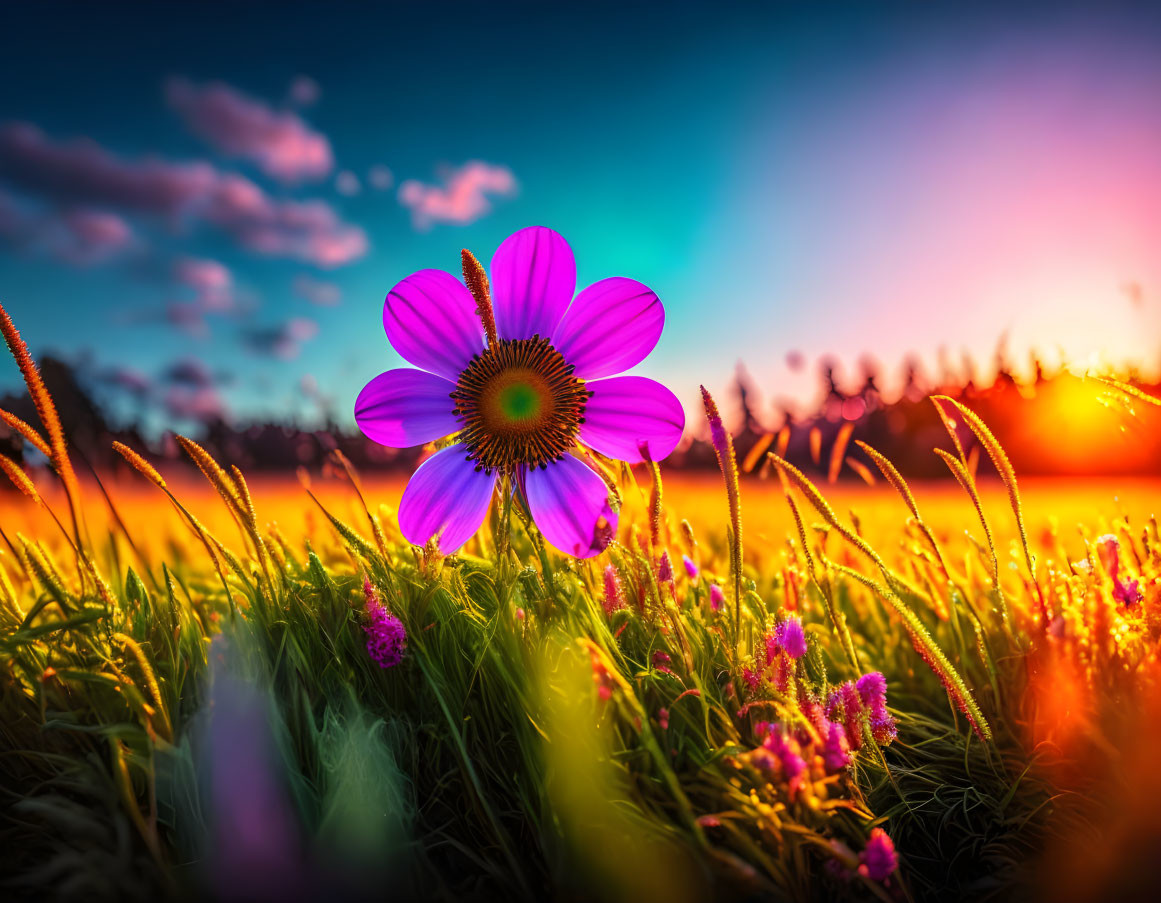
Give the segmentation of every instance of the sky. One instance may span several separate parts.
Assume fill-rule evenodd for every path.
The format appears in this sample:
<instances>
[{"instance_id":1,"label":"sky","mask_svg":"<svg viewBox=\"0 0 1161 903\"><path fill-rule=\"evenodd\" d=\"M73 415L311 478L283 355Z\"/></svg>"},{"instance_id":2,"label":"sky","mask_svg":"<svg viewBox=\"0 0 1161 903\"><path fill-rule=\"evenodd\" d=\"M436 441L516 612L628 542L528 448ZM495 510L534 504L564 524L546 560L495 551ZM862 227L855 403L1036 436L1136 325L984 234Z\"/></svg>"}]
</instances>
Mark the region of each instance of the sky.
<instances>
[{"instance_id":1,"label":"sky","mask_svg":"<svg viewBox=\"0 0 1161 903\"><path fill-rule=\"evenodd\" d=\"M402 364L381 333L382 300L397 280L427 266L457 272L461 247L487 261L503 237L526 225L548 225L566 236L577 256L578 288L609 275L629 276L654 288L666 306L666 330L655 353L635 371L663 380L696 412L698 383L722 392L742 361L769 406L812 398L819 360L831 356L854 382L867 355L880 363L888 388L910 353L929 368L969 356L986 365L1002 337L1017 363L1033 350L1074 365L1129 362L1155 370L1161 352L1161 12L1125 4L726 4L535 4L42 4L5 5L0 17L0 298L37 354L50 351L79 364L114 411L173 428L213 415L318 422L326 410L351 425L354 397L371 376ZM0 368L0 390L17 385L15 367Z\"/></svg>"}]
</instances>

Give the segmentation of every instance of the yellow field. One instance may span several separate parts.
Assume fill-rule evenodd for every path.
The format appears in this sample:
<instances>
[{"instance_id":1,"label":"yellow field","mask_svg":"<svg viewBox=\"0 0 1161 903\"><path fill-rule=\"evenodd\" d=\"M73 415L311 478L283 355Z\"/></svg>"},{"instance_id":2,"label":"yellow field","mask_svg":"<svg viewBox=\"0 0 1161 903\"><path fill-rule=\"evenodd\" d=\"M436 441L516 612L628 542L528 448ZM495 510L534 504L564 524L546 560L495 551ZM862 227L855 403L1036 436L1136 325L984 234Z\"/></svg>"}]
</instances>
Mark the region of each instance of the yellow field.
<instances>
[{"instance_id":1,"label":"yellow field","mask_svg":"<svg viewBox=\"0 0 1161 903\"><path fill-rule=\"evenodd\" d=\"M1085 553L1080 524L1090 538L1107 530L1111 518L1124 517L1139 527L1159 510L1161 478L1023 478L1019 485L1032 545L1045 552L1050 528L1071 557L1081 558ZM157 553L173 542L184 546L192 537L161 492L134 473L106 479L104 485L124 521L135 526L134 541ZM884 551L901 536L909 513L890 486L844 483L829 487L818 477L817 484L840 517L857 516L861 531ZM795 529L778 481L751 479L741 484L746 562L760 570L767 555L780 552ZM720 475L709 473L664 478L665 503L670 519L689 519L701 544L716 551L724 548L727 511ZM249 480L259 520L276 525L290 544L298 546L305 537L324 542L327 523L295 478L257 477ZM922 515L941 540L961 537L965 529L982 542L979 520L964 492L952 481L910 483ZM227 510L199 474L168 481L172 492L212 531L227 537L231 524ZM52 543L60 536L46 511L16 493L5 494L0 525L9 534L17 532ZM360 529L367 527L350 483L331 478L312 480L311 490L328 510ZM1005 546L1017 537L1005 490L999 480L981 477L979 484L982 501L997 543ZM406 479L402 475L363 480L363 493L372 511L385 507L384 525L394 528L393 515ZM86 519L95 539L114 525L97 485L84 485ZM640 492L626 491L620 535L644 518L649 490L648 477L638 474ZM68 507L46 478L36 479L47 502L62 516Z\"/></svg>"}]
</instances>

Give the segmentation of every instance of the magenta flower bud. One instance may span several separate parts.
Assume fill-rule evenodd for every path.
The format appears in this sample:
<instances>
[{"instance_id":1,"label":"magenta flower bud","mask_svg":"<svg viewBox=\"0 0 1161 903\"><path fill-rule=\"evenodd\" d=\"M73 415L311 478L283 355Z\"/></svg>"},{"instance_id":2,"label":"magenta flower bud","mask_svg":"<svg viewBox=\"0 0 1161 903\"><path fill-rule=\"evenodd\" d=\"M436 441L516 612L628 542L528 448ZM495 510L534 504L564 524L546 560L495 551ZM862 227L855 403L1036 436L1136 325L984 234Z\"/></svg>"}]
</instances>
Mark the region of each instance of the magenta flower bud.
<instances>
[{"instance_id":1,"label":"magenta flower bud","mask_svg":"<svg viewBox=\"0 0 1161 903\"><path fill-rule=\"evenodd\" d=\"M1134 605L1143 600L1143 594L1139 588L1139 581L1135 579L1121 581L1118 577L1114 581L1114 587L1113 596L1117 601L1126 606Z\"/></svg>"},{"instance_id":2,"label":"magenta flower bud","mask_svg":"<svg viewBox=\"0 0 1161 903\"><path fill-rule=\"evenodd\" d=\"M848 745L851 750L861 749L862 739L862 717L864 709L860 695L853 684L848 681L831 693L826 706L826 715L829 720L841 724L844 730Z\"/></svg>"},{"instance_id":3,"label":"magenta flower bud","mask_svg":"<svg viewBox=\"0 0 1161 903\"><path fill-rule=\"evenodd\" d=\"M682 559L685 570L690 580L697 580L699 573L699 569L695 562L687 555L683 555Z\"/></svg>"},{"instance_id":4,"label":"magenta flower bud","mask_svg":"<svg viewBox=\"0 0 1161 903\"><path fill-rule=\"evenodd\" d=\"M791 617L779 624L776 630L776 636L778 644L785 653L795 660L801 659L807 651L807 645L802 622L798 617Z\"/></svg>"},{"instance_id":5,"label":"magenta flower bud","mask_svg":"<svg viewBox=\"0 0 1161 903\"><path fill-rule=\"evenodd\" d=\"M882 746L888 746L897 739L897 727L895 719L890 715L883 703L877 703L869 711L869 724L872 736L876 743Z\"/></svg>"},{"instance_id":6,"label":"magenta flower bud","mask_svg":"<svg viewBox=\"0 0 1161 903\"><path fill-rule=\"evenodd\" d=\"M881 672L869 672L858 679L856 686L863 704L869 707L876 701L885 701L887 685L885 678Z\"/></svg>"},{"instance_id":7,"label":"magenta flower bud","mask_svg":"<svg viewBox=\"0 0 1161 903\"><path fill-rule=\"evenodd\" d=\"M625 607L625 603L620 578L614 566L609 564L604 570L604 608L607 616L611 616L615 612Z\"/></svg>"},{"instance_id":8,"label":"magenta flower bud","mask_svg":"<svg viewBox=\"0 0 1161 903\"><path fill-rule=\"evenodd\" d=\"M720 611L725 601L725 597L721 588L716 584L711 584L709 591L710 604L713 611Z\"/></svg>"},{"instance_id":9,"label":"magenta flower bud","mask_svg":"<svg viewBox=\"0 0 1161 903\"><path fill-rule=\"evenodd\" d=\"M859 873L872 880L881 882L886 880L896 869L898 864L897 855L892 841L885 831L876 827L872 831L866 847L859 857L860 862Z\"/></svg>"},{"instance_id":10,"label":"magenta flower bud","mask_svg":"<svg viewBox=\"0 0 1161 903\"><path fill-rule=\"evenodd\" d=\"M776 631L771 631L764 634L765 663L768 667L774 662L779 655L781 651L777 636Z\"/></svg>"},{"instance_id":11,"label":"magenta flower bud","mask_svg":"<svg viewBox=\"0 0 1161 903\"><path fill-rule=\"evenodd\" d=\"M850 757L849 748L844 731L841 725L831 722L827 726L823 740L821 752L827 772L833 774L845 769L850 763Z\"/></svg>"},{"instance_id":12,"label":"magenta flower bud","mask_svg":"<svg viewBox=\"0 0 1161 903\"><path fill-rule=\"evenodd\" d=\"M800 748L795 740L787 736L780 725L774 725L767 734L762 745L777 758L781 766L784 777L791 783L806 770L806 764L800 754Z\"/></svg>"},{"instance_id":13,"label":"magenta flower bud","mask_svg":"<svg viewBox=\"0 0 1161 903\"><path fill-rule=\"evenodd\" d=\"M1119 552L1120 542L1114 534L1105 534L1097 540L1098 553L1105 568L1111 578L1115 581L1119 571Z\"/></svg>"},{"instance_id":14,"label":"magenta flower bud","mask_svg":"<svg viewBox=\"0 0 1161 903\"><path fill-rule=\"evenodd\" d=\"M366 646L369 656L384 669L393 667L401 662L406 648L406 630L399 618L385 608L375 597L372 589L365 608L366 618L363 628L367 637ZM366 592L369 581L364 588Z\"/></svg>"},{"instance_id":15,"label":"magenta flower bud","mask_svg":"<svg viewBox=\"0 0 1161 903\"><path fill-rule=\"evenodd\" d=\"M663 551L658 564L657 578L659 583L664 584L670 584L674 582L674 574L671 560L668 551Z\"/></svg>"},{"instance_id":16,"label":"magenta flower bud","mask_svg":"<svg viewBox=\"0 0 1161 903\"><path fill-rule=\"evenodd\" d=\"M744 680L749 687L751 692L756 692L760 685L760 677L759 672L744 665L742 675Z\"/></svg>"}]
</instances>

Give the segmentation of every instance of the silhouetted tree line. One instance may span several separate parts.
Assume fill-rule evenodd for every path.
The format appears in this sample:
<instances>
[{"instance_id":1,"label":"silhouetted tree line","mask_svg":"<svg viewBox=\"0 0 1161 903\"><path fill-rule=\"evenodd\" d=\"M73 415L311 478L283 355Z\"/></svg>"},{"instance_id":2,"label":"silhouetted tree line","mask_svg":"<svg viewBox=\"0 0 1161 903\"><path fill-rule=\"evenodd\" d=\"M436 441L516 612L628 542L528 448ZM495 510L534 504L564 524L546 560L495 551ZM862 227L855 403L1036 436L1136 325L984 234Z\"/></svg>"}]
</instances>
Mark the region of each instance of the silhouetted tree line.
<instances>
[{"instance_id":1,"label":"silhouetted tree line","mask_svg":"<svg viewBox=\"0 0 1161 903\"><path fill-rule=\"evenodd\" d=\"M1063 371L1049 376L1036 361L1031 379L1021 382L1001 358L994 380L979 386L969 368L967 379L947 376L927 383L916 363L908 364L900 397L887 402L879 390L877 372L865 364L862 385L853 392L841 388L833 364L824 362L820 370L821 400L809 414L795 416L783 406L763 412L750 378L739 367L729 400L720 405L728 412L732 401L736 452L742 462L759 443L777 450L780 432L787 427L785 457L808 472L825 473L844 424L851 425L842 461L851 458L875 469L854 442L860 439L882 452L909 478L948 477L945 467L931 451L935 446L952 447L928 395L945 394L964 402L981 416L1004 445L1019 474L1161 472L1161 431L1156 428L1161 412L1139 404L1136 416L1124 412L1087 437L1094 452L1085 466L1060 462L1052 420L1042 424L1045 404L1077 388L1079 378ZM316 430L265 421L238 425L211 414L191 435L220 460L252 472L291 472L302 466L312 471L325 465L332 451L341 450L361 472L412 470L421 454L421 449L389 449L369 441L355 427L332 424ZM92 468L103 473L127 467L110 447L116 439L169 466L184 459L170 433L148 438L140 424L114 426L74 367L56 358L46 356L41 364L44 379L55 400L80 472ZM667 460L669 469L712 470L718 466L702 423L690 422L695 438ZM26 394L0 395L0 407L37 424L35 409ZM0 423L0 451L17 460L36 454ZM1138 378L1133 382L1147 393L1161 397L1161 384L1144 383ZM858 479L856 471L844 462L839 471L841 479ZM960 438L969 450L975 439L963 429ZM1053 405L1064 419L1070 416L1066 405Z\"/></svg>"}]
</instances>

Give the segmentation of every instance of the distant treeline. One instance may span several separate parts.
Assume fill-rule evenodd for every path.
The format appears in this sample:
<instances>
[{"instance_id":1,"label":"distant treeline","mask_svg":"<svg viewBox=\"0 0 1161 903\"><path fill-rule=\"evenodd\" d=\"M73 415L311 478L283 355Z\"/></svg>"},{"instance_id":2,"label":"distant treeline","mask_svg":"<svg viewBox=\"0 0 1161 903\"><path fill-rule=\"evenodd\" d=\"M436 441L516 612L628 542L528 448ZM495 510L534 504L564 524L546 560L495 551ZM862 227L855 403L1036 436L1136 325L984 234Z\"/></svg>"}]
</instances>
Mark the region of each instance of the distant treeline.
<instances>
[{"instance_id":1,"label":"distant treeline","mask_svg":"<svg viewBox=\"0 0 1161 903\"><path fill-rule=\"evenodd\" d=\"M822 368L820 401L812 412L795 417L783 409L764 417L756 407L756 391L740 368L729 396L718 401L735 425L735 445L740 462L759 473L767 450L783 449L789 461L811 473L858 480L874 474L874 466L855 443L860 439L886 455L907 478L947 477L947 471L931 449L951 442L927 396L940 393L962 400L982 417L1005 447L1019 474L1160 473L1161 465L1161 410L1139 402L1135 407L1101 385L1064 371L1048 375L1037 365L1033 376L1021 381L1002 363L990 383L978 386L973 380L925 385L916 367L910 369L898 399L886 400L877 388L875 375L868 371L859 390L845 391L837 385L831 367ZM314 430L273 422L231 423L210 412L190 433L221 460L249 471L292 472L301 466L313 471L325 466L333 450L340 450L361 471L411 470L422 449L388 449L368 440L352 426L330 425ZM55 399L82 472L87 465L102 473L127 466L110 448L116 439L159 460L183 458L171 434L149 439L140 425L114 426L77 370L65 362L48 356L41 363L44 380ZM718 466L700 423L691 422L687 431L694 437L667 460L668 469L711 470ZM0 407L35 424L35 410L26 394L0 395ZM0 423L0 451L20 461L29 449ZM1143 392L1161 397L1161 384L1132 381ZM965 446L971 449L972 434L961 430Z\"/></svg>"}]
</instances>

